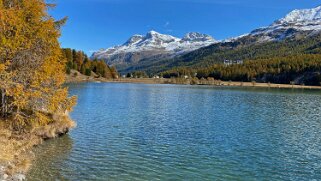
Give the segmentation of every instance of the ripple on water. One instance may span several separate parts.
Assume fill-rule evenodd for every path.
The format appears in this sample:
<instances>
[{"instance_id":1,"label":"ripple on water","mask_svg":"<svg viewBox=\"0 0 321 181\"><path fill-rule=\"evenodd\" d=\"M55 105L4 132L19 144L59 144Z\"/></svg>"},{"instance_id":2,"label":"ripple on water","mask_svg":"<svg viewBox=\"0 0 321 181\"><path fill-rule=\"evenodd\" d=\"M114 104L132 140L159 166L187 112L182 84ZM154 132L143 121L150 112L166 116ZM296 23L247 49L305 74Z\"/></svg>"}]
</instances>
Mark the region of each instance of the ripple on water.
<instances>
[{"instance_id":1,"label":"ripple on water","mask_svg":"<svg viewBox=\"0 0 321 181\"><path fill-rule=\"evenodd\" d=\"M202 86L156 85L128 84L98 84L89 83L70 86L71 94L78 94L79 101L71 117L78 122L78 127L68 135L58 139L49 141L36 149L37 159L28 176L28 180L160 180L314 180L321 180L321 108L320 104L321 96L320 92L305 91L223 88L217 88Z\"/></svg>"}]
</instances>

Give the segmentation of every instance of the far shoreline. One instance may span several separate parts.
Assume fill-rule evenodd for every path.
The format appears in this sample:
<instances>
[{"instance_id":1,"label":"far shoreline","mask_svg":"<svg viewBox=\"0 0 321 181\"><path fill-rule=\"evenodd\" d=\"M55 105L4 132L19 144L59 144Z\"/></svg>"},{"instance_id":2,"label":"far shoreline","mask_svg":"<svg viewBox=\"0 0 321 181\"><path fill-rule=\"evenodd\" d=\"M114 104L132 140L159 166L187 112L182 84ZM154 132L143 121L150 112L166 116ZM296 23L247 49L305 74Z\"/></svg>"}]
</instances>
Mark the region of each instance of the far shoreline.
<instances>
[{"instance_id":1,"label":"far shoreline","mask_svg":"<svg viewBox=\"0 0 321 181\"><path fill-rule=\"evenodd\" d=\"M94 82L98 82L121 83L126 83L149 84L166 84L189 85L204 85L208 86L227 87L247 87L247 88L251 87L262 88L285 89L300 89L317 90L321 90L321 86L296 85L286 84L263 83L253 82L247 82L225 81L215 80L209 81L205 79L203 80L198 80L198 82L195 82L195 81L191 79L175 78L165 79L167 78L122 78L116 79L96 78L87 76L83 76L80 78L72 78L71 76L67 76L67 80L66 83L71 83Z\"/></svg>"}]
</instances>

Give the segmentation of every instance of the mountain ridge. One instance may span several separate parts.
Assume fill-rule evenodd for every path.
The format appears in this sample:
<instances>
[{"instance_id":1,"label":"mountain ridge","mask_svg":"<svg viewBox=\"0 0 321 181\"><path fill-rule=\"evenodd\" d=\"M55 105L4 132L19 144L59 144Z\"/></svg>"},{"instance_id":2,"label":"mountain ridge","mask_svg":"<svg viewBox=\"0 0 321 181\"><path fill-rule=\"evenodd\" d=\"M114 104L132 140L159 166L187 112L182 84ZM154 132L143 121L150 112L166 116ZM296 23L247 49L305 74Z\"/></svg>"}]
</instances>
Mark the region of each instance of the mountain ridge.
<instances>
[{"instance_id":1,"label":"mountain ridge","mask_svg":"<svg viewBox=\"0 0 321 181\"><path fill-rule=\"evenodd\" d=\"M112 47L107 49L103 49L93 53L92 59L103 59L109 64L118 66L122 64L126 65L136 63L143 59L163 56L168 58L186 53L198 49L202 47L208 46L217 42L215 39L208 35L195 32L187 33L184 37L180 38L175 37L171 35L162 34L155 31L149 31L145 36L136 34L129 38L124 44Z\"/></svg>"},{"instance_id":2,"label":"mountain ridge","mask_svg":"<svg viewBox=\"0 0 321 181\"><path fill-rule=\"evenodd\" d=\"M183 59L193 54L200 59L205 56L202 52L200 55L198 49L209 49L205 52L209 52L212 46L225 47L221 50L216 49L213 53L216 51L225 51L231 49L238 47L250 46L250 45L276 41L294 40L313 36L321 31L321 6L318 6L310 9L296 9L290 12L285 16L275 21L268 26L255 29L249 33L241 36L220 41L210 41L206 35L198 33L190 33L186 35L181 39L175 39L175 37L169 35L166 40L179 41L186 40L185 37L190 39L188 41L194 40L212 42L205 46L195 46L188 51L181 49L181 51L174 46L173 47L169 46L173 50L177 50L172 52L168 51L161 51L162 46L158 46L156 45L152 51L158 51L152 53L150 57L145 55L147 50L141 51L139 49L135 49L131 52L129 52L125 55L117 54L117 52L110 54L114 48L109 49L109 54L117 57L118 68L120 72L127 72L130 70L139 70L139 67L145 67L145 65L153 65L153 62L158 63L162 60L172 59L172 61L178 60L187 62L189 59ZM128 62L123 61L126 56L131 58L138 56L137 60ZM225 44L229 42L231 44L227 50ZM137 40L144 39L144 36L140 35ZM109 63L114 63L102 56L101 58L105 59ZM138 54L143 54L143 56L136 55ZM157 32L151 32L157 34Z\"/></svg>"}]
</instances>

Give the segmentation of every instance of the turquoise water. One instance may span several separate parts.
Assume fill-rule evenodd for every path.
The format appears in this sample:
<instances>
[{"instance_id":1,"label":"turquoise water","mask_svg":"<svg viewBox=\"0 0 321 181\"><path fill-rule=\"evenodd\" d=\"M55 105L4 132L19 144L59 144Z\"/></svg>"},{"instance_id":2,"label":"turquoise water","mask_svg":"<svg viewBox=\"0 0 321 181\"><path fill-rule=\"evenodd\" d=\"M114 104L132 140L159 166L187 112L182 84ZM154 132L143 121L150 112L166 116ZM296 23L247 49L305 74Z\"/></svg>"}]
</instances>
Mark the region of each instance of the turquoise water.
<instances>
[{"instance_id":1,"label":"turquoise water","mask_svg":"<svg viewBox=\"0 0 321 181\"><path fill-rule=\"evenodd\" d=\"M105 83L70 84L70 94L78 96L78 104L71 115L78 125L70 134L55 140L51 140L36 149L36 159L27 180L43 181L48 180L97 181L114 180L266 180L321 180L321 95L319 91L227 88L220 88L201 86L125 84Z\"/></svg>"}]
</instances>

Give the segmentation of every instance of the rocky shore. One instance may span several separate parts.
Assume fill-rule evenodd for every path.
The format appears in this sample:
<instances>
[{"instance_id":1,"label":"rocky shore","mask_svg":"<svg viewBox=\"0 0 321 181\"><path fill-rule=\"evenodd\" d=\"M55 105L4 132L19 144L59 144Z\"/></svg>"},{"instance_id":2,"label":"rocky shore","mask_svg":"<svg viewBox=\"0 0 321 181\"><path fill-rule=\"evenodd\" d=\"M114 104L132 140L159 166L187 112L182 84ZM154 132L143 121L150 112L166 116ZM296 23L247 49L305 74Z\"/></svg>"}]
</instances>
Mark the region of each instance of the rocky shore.
<instances>
[{"instance_id":1,"label":"rocky shore","mask_svg":"<svg viewBox=\"0 0 321 181\"><path fill-rule=\"evenodd\" d=\"M24 181L26 178L25 173L17 173L13 175L8 175L5 170L6 167L10 167L10 164L6 166L1 166L0 164L0 181Z\"/></svg>"}]
</instances>

